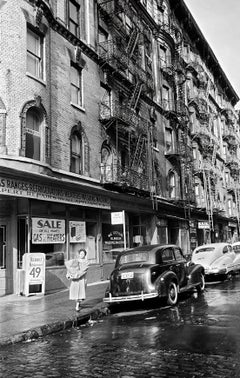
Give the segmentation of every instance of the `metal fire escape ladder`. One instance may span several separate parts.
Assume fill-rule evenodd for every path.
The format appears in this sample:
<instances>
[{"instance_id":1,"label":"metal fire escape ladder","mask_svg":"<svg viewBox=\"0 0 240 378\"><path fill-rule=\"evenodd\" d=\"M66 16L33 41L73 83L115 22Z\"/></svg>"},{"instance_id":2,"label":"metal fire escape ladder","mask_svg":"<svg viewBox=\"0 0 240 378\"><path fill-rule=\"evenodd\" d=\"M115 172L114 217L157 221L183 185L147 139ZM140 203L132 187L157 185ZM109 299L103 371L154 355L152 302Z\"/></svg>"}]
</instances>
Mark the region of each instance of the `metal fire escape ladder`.
<instances>
[{"instance_id":1,"label":"metal fire escape ladder","mask_svg":"<svg viewBox=\"0 0 240 378\"><path fill-rule=\"evenodd\" d=\"M211 188L210 175L205 172L204 167L203 170L203 177L204 189L206 205L206 212L208 216L208 218L210 230L211 232L213 229L213 208Z\"/></svg>"},{"instance_id":2,"label":"metal fire escape ladder","mask_svg":"<svg viewBox=\"0 0 240 378\"><path fill-rule=\"evenodd\" d=\"M138 82L135 87L130 98L129 105L130 108L135 110L137 106L142 90L143 84L139 82Z\"/></svg>"},{"instance_id":3,"label":"metal fire escape ladder","mask_svg":"<svg viewBox=\"0 0 240 378\"><path fill-rule=\"evenodd\" d=\"M131 165L131 169L132 168L138 169L140 165L142 154L144 150L146 141L143 135L141 133L138 137L138 138L135 151L134 154Z\"/></svg>"},{"instance_id":4,"label":"metal fire escape ladder","mask_svg":"<svg viewBox=\"0 0 240 378\"><path fill-rule=\"evenodd\" d=\"M126 48L126 53L128 54L129 58L131 58L133 54L137 44L139 37L139 33L136 27L132 32L129 39L128 44Z\"/></svg>"}]
</instances>

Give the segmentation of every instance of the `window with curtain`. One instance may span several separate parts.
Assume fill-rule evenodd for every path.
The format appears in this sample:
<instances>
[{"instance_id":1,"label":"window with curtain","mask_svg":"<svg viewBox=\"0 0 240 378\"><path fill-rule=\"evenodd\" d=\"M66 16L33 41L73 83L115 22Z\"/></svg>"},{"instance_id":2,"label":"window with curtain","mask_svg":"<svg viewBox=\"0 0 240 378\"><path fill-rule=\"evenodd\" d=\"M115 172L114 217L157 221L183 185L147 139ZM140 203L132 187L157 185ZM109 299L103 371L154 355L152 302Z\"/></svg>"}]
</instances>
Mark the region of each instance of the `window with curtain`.
<instances>
[{"instance_id":1,"label":"window with curtain","mask_svg":"<svg viewBox=\"0 0 240 378\"><path fill-rule=\"evenodd\" d=\"M36 77L40 79L44 79L44 75L43 54L43 37L34 32L30 29L28 27L27 32L27 72Z\"/></svg>"},{"instance_id":2,"label":"window with curtain","mask_svg":"<svg viewBox=\"0 0 240 378\"><path fill-rule=\"evenodd\" d=\"M71 33L78 37L79 37L79 10L80 8L78 3L77 2L73 0L69 0L68 5L68 27Z\"/></svg>"},{"instance_id":3,"label":"window with curtain","mask_svg":"<svg viewBox=\"0 0 240 378\"><path fill-rule=\"evenodd\" d=\"M79 106L83 106L82 91L82 75L81 70L73 66L71 66L71 102Z\"/></svg>"},{"instance_id":4,"label":"window with curtain","mask_svg":"<svg viewBox=\"0 0 240 378\"><path fill-rule=\"evenodd\" d=\"M83 172L83 147L82 138L81 136L78 132L74 132L71 137L71 172L79 174L82 174Z\"/></svg>"},{"instance_id":5,"label":"window with curtain","mask_svg":"<svg viewBox=\"0 0 240 378\"><path fill-rule=\"evenodd\" d=\"M27 111L26 116L26 134L25 155L27 157L36 160L40 160L41 158L41 126L43 118L39 111L35 108L31 108Z\"/></svg>"}]
</instances>

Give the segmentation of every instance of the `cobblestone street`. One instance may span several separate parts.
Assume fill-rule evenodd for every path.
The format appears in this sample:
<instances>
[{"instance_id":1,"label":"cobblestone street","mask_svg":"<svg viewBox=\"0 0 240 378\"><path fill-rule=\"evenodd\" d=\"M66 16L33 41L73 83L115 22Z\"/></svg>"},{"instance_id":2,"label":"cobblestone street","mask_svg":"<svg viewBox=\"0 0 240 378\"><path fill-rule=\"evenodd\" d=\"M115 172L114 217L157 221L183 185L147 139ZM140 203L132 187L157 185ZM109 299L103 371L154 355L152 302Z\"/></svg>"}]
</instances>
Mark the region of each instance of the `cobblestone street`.
<instances>
[{"instance_id":1,"label":"cobblestone street","mask_svg":"<svg viewBox=\"0 0 240 378\"><path fill-rule=\"evenodd\" d=\"M140 308L133 311L116 312L97 322L90 321L84 326L73 329L32 342L3 347L1 351L0 364L0 377L119 377L123 378L132 377L182 377L186 378L203 377L240 377L239 353L240 343L239 311L240 305L240 278L236 277L231 281L224 282L217 285L208 285L206 292L198 298L191 296L182 297L177 307Z\"/></svg>"}]
</instances>

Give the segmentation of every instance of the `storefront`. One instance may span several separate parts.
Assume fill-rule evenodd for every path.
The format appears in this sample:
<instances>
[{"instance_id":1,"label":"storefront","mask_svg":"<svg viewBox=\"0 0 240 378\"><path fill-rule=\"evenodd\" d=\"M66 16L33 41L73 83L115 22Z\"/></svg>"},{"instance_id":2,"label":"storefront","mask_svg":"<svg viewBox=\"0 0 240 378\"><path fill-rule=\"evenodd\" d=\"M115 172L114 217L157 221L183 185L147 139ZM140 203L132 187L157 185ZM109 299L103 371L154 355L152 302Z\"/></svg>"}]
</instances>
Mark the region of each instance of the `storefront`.
<instances>
[{"instance_id":1,"label":"storefront","mask_svg":"<svg viewBox=\"0 0 240 378\"><path fill-rule=\"evenodd\" d=\"M159 242L156 225L157 219L152 208L151 200L137 199L133 201L133 196L104 190L101 186L87 184L79 185L45 177L41 179L31 174L26 174L24 179L11 173L0 176L0 198L1 202L0 213L0 296L20 292L19 285L18 270L23 269L23 254L34 253L44 253L46 262L45 283L46 294L61 289L67 286L65 260L71 259L80 247L86 248L89 262L88 283L107 279L115 263L116 255L108 252L113 249L124 247L123 239L109 239L109 233L112 229L111 214L116 211L124 211L125 227L124 234L127 248L142 244L151 244Z\"/></svg>"}]
</instances>

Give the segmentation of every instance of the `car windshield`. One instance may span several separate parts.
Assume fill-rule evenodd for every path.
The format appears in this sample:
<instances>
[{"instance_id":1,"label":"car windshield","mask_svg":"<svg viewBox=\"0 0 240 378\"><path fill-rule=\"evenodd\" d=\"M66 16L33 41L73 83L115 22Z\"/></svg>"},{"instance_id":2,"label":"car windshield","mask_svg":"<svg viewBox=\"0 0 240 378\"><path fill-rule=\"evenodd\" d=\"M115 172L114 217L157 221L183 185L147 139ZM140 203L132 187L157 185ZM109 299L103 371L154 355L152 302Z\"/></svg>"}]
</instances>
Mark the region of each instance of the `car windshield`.
<instances>
[{"instance_id":1,"label":"car windshield","mask_svg":"<svg viewBox=\"0 0 240 378\"><path fill-rule=\"evenodd\" d=\"M196 251L196 253L208 252L212 252L216 250L215 249L214 247L204 247L206 248L202 248Z\"/></svg>"},{"instance_id":2,"label":"car windshield","mask_svg":"<svg viewBox=\"0 0 240 378\"><path fill-rule=\"evenodd\" d=\"M120 265L133 262L147 262L148 260L148 256L149 256L147 252L136 252L138 253L134 253L124 254L124 255L120 257L119 262Z\"/></svg>"}]
</instances>

